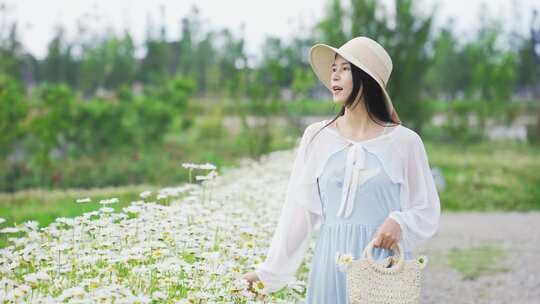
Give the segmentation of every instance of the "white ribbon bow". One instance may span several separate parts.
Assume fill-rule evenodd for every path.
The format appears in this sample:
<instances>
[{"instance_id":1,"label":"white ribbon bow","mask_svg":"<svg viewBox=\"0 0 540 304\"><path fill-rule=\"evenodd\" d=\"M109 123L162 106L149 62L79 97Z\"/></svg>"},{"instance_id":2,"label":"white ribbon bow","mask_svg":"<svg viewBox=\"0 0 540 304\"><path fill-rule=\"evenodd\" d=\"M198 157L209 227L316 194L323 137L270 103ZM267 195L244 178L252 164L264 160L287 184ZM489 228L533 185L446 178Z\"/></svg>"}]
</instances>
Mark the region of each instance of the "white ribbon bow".
<instances>
[{"instance_id":1,"label":"white ribbon bow","mask_svg":"<svg viewBox=\"0 0 540 304\"><path fill-rule=\"evenodd\" d=\"M347 153L344 177L340 207L337 213L337 216L345 217L349 217L353 210L355 197L358 186L362 184L379 173L379 168L366 169L365 164L366 152L360 143L349 143L349 149Z\"/></svg>"}]
</instances>

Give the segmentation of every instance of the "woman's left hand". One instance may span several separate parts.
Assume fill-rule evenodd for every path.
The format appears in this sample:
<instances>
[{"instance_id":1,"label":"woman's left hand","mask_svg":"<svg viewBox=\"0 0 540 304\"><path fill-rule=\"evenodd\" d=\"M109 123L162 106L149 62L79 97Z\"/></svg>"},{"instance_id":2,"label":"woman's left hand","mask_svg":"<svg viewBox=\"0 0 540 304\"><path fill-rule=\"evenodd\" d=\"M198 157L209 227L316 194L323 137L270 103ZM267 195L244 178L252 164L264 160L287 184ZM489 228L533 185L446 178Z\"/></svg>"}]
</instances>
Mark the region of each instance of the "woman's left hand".
<instances>
[{"instance_id":1,"label":"woman's left hand","mask_svg":"<svg viewBox=\"0 0 540 304\"><path fill-rule=\"evenodd\" d=\"M401 229L399 225L395 220L391 218L387 218L379 228L374 237L375 241L374 242L373 247L381 247L389 251L400 239L401 235Z\"/></svg>"}]
</instances>

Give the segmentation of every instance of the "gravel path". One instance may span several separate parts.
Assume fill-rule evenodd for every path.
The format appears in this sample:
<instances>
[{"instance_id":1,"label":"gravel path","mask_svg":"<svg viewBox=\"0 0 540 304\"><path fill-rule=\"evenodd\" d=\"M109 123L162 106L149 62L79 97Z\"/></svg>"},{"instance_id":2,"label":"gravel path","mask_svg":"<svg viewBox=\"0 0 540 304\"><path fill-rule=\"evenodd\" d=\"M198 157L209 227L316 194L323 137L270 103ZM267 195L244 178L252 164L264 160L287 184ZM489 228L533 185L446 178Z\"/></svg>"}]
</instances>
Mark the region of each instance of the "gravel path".
<instances>
[{"instance_id":1,"label":"gravel path","mask_svg":"<svg viewBox=\"0 0 540 304\"><path fill-rule=\"evenodd\" d=\"M507 254L497 260L497 266L509 270L492 274L481 275L475 279L465 279L460 273L449 266L445 259L438 258L426 268L422 303L540 303L540 212L482 213L447 213L443 211L439 232L418 251L430 256L444 257L453 248L468 248L484 245L494 245L503 248Z\"/></svg>"},{"instance_id":2,"label":"gravel path","mask_svg":"<svg viewBox=\"0 0 540 304\"><path fill-rule=\"evenodd\" d=\"M472 303L476 304L487 303L540 303L540 212L482 213L450 213L444 211L443 201L443 211L439 230L435 237L419 248L417 254L428 255L429 261L424 273L424 283L422 291L421 303ZM246 161L244 168L249 167L253 175L243 176L232 171L224 176L224 180L240 182L246 187L253 181L253 176L257 175L257 179L264 180L268 188L272 188L278 192L284 191L294 154L290 151L278 151L263 157L260 162ZM484 245L494 246L502 249L506 254L496 260L497 272L482 274L473 279L466 278L449 264L447 254L454 249L466 249ZM278 200L272 208L280 208L283 202Z\"/></svg>"}]
</instances>

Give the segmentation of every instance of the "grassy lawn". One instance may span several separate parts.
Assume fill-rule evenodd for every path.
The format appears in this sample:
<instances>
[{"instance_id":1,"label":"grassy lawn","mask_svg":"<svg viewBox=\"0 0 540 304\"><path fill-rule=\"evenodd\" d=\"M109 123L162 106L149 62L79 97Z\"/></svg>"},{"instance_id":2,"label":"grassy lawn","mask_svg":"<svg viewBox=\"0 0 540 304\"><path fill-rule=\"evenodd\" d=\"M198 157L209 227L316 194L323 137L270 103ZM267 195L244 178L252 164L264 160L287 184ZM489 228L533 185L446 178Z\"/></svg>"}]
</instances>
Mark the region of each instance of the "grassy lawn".
<instances>
[{"instance_id":1,"label":"grassy lawn","mask_svg":"<svg viewBox=\"0 0 540 304\"><path fill-rule=\"evenodd\" d=\"M540 158L540 147L518 143L502 142L481 143L472 145L456 145L425 142L431 166L441 168L446 182L446 189L439 192L443 211L493 211L497 210L518 211L536 210L540 209Z\"/></svg>"},{"instance_id":2,"label":"grassy lawn","mask_svg":"<svg viewBox=\"0 0 540 304\"><path fill-rule=\"evenodd\" d=\"M481 246L461 249L454 248L449 251L446 257L449 265L461 273L465 279L475 279L483 275L489 275L500 272L508 271L509 270L499 265L500 260L505 257L505 252L502 248L492 245Z\"/></svg>"},{"instance_id":3,"label":"grassy lawn","mask_svg":"<svg viewBox=\"0 0 540 304\"><path fill-rule=\"evenodd\" d=\"M0 194L0 217L5 218L6 222L0 227L12 226L16 223L21 223L32 220L38 221L41 227L45 227L59 217L74 217L82 214L86 212L96 210L103 206L99 204L99 200L115 197L119 199L119 203L106 205L118 211L129 205L131 201L139 200L139 194L146 190L155 191L159 189L157 186L139 185L137 186L113 187L90 189L48 190L26 190L18 192L14 194ZM8 236L13 237L17 234L0 234L0 248L5 246L7 241ZM92 202L86 203L76 203L76 199L90 197Z\"/></svg>"}]
</instances>

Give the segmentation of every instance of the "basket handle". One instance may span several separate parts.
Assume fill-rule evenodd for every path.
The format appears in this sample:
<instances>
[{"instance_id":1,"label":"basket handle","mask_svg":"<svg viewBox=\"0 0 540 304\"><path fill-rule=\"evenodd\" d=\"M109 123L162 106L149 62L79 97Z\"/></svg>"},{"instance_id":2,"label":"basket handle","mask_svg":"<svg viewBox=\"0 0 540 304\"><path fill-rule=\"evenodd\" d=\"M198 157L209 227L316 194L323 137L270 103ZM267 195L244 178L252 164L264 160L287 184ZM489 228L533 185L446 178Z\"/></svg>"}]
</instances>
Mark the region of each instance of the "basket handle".
<instances>
[{"instance_id":1,"label":"basket handle","mask_svg":"<svg viewBox=\"0 0 540 304\"><path fill-rule=\"evenodd\" d=\"M404 262L404 257L403 250L402 246L400 242L395 243L392 249L399 258L397 262L389 268L383 267L375 262L373 258L372 252L374 245L375 239L372 239L366 246L363 251L362 257L367 259L368 263L373 267L383 272L388 273L394 273L399 271L402 269Z\"/></svg>"}]
</instances>

